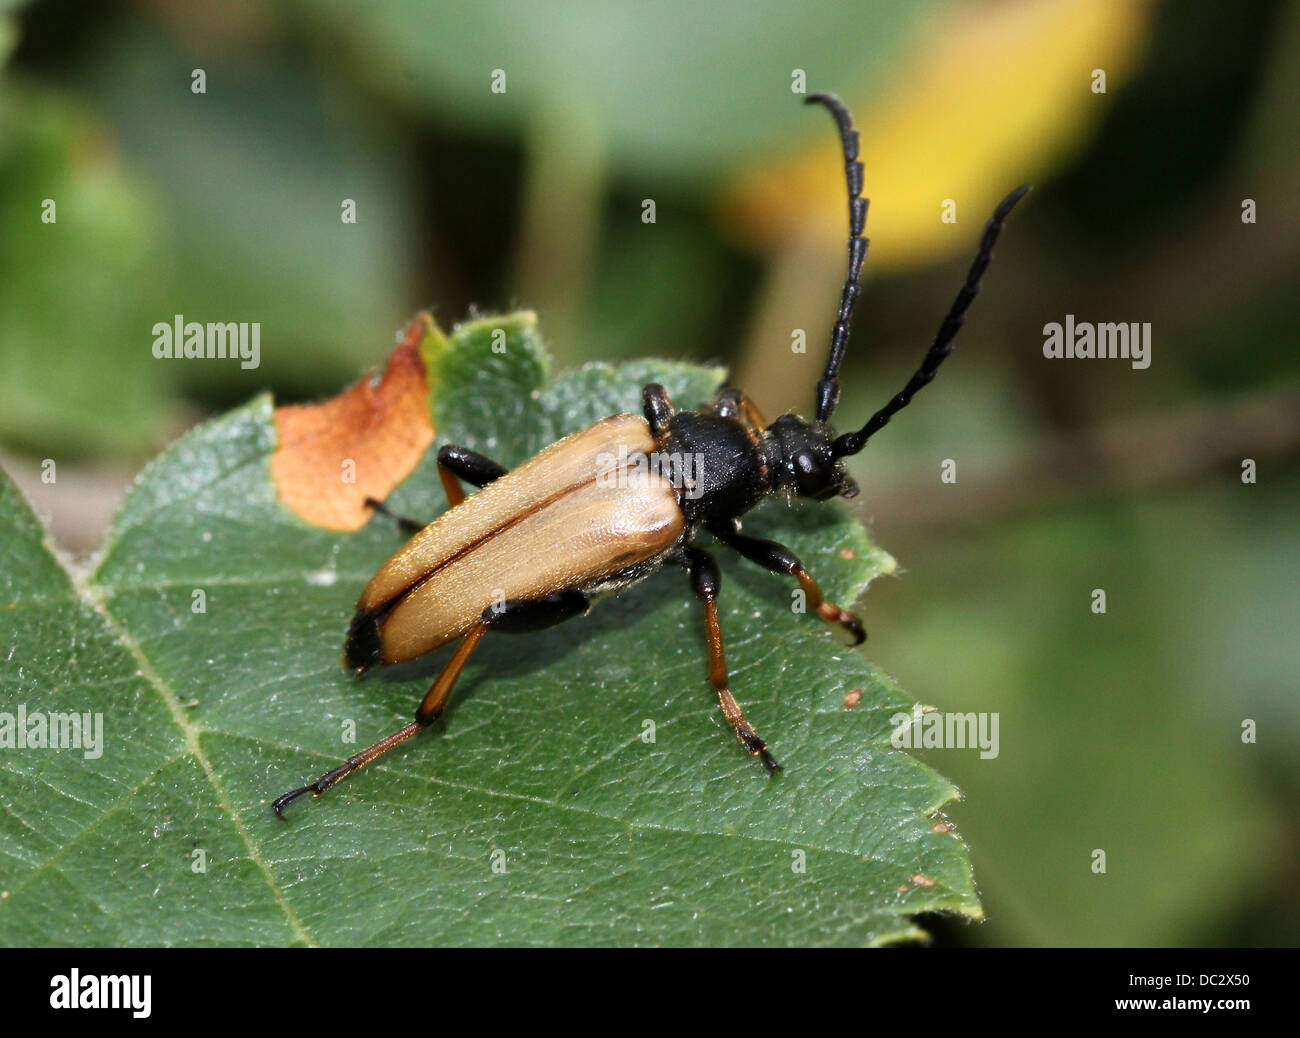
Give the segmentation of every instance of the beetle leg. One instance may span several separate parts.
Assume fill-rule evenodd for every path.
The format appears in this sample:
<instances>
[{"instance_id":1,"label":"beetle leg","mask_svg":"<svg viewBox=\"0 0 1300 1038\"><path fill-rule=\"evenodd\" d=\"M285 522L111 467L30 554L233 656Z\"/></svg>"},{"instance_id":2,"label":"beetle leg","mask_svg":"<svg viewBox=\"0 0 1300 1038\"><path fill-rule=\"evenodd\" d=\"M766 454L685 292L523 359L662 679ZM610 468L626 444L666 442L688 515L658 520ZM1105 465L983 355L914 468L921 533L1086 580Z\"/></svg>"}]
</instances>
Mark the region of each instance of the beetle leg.
<instances>
[{"instance_id":1,"label":"beetle leg","mask_svg":"<svg viewBox=\"0 0 1300 1038\"><path fill-rule=\"evenodd\" d=\"M489 628L507 633L521 633L545 629L586 611L590 606L587 596L577 590L559 592L539 600L508 600L500 607L490 606L484 611L478 624L467 633L428 691L415 717L420 725L428 725L439 719L461 670L482 636Z\"/></svg>"},{"instance_id":2,"label":"beetle leg","mask_svg":"<svg viewBox=\"0 0 1300 1038\"><path fill-rule=\"evenodd\" d=\"M572 589L560 591L539 599L522 599L506 600L500 604L488 607L482 614L483 621L495 631L512 634L539 631L559 624L577 615L585 614L590 609L590 598L580 590Z\"/></svg>"},{"instance_id":3,"label":"beetle leg","mask_svg":"<svg viewBox=\"0 0 1300 1038\"><path fill-rule=\"evenodd\" d=\"M749 559L773 572L794 576L805 594L808 604L824 622L840 626L854 638L853 645L861 644L867 637L865 629L859 618L826 599L819 585L805 569L797 556L789 549L773 541L742 535L731 526L708 527L717 538Z\"/></svg>"},{"instance_id":4,"label":"beetle leg","mask_svg":"<svg viewBox=\"0 0 1300 1038\"><path fill-rule=\"evenodd\" d=\"M766 428L766 421L751 400L740 390L725 384L719 388L709 407L721 417L737 418L753 428L760 430Z\"/></svg>"},{"instance_id":5,"label":"beetle leg","mask_svg":"<svg viewBox=\"0 0 1300 1038\"><path fill-rule=\"evenodd\" d=\"M374 759L418 732L426 726L417 721L411 723L372 746L351 757L340 766L326 773L314 782L281 795L271 804L278 817L284 820L283 809L291 801L307 793L319 796L348 774Z\"/></svg>"},{"instance_id":6,"label":"beetle leg","mask_svg":"<svg viewBox=\"0 0 1300 1038\"><path fill-rule=\"evenodd\" d=\"M419 532L426 524L416 520L394 513L380 500L373 498L367 497L365 501L366 506L379 513L393 520L402 531L410 533Z\"/></svg>"},{"instance_id":7,"label":"beetle leg","mask_svg":"<svg viewBox=\"0 0 1300 1038\"><path fill-rule=\"evenodd\" d=\"M438 471L450 504L453 508L464 500L465 495L456 477L481 488L509 471L490 459L467 448L454 445L446 445L439 450L437 457ZM428 524L394 513L380 500L368 497L365 502L368 507L394 520L402 531L409 533L418 532Z\"/></svg>"},{"instance_id":8,"label":"beetle leg","mask_svg":"<svg viewBox=\"0 0 1300 1038\"><path fill-rule=\"evenodd\" d=\"M643 410L645 419L656 437L662 437L667 433L669 424L674 412L670 398L662 385L654 383L643 386Z\"/></svg>"},{"instance_id":9,"label":"beetle leg","mask_svg":"<svg viewBox=\"0 0 1300 1038\"><path fill-rule=\"evenodd\" d=\"M707 409L722 417L731 418L738 417L739 413L742 394L740 390L724 383L717 391L712 400L706 405Z\"/></svg>"},{"instance_id":10,"label":"beetle leg","mask_svg":"<svg viewBox=\"0 0 1300 1038\"><path fill-rule=\"evenodd\" d=\"M451 506L456 506L464 500L465 493L457 481L457 477L472 485L481 488L506 474L509 470L483 455L464 447L449 444L440 448L437 457L439 474Z\"/></svg>"},{"instance_id":11,"label":"beetle leg","mask_svg":"<svg viewBox=\"0 0 1300 1038\"><path fill-rule=\"evenodd\" d=\"M452 656L434 681L416 713L416 722L422 726L426 726L439 718L462 669L488 627L486 619L481 621L468 631L457 647Z\"/></svg>"},{"instance_id":12,"label":"beetle leg","mask_svg":"<svg viewBox=\"0 0 1300 1038\"><path fill-rule=\"evenodd\" d=\"M464 665L489 625L482 620L467 633L434 682L417 712L416 720L364 750L347 759L342 765L326 773L314 782L281 795L272 804L275 813L283 819L283 809L291 801L307 793L318 797L349 774L367 764L425 728L438 718Z\"/></svg>"},{"instance_id":13,"label":"beetle leg","mask_svg":"<svg viewBox=\"0 0 1300 1038\"><path fill-rule=\"evenodd\" d=\"M717 610L717 597L720 586L720 574L714 559L703 551L688 547L684 553L693 588L704 604L710 679L717 693L726 720L733 728L739 740L749 753L760 757L771 774L780 770L780 766L768 749L767 745L749 723L730 691L722 639Z\"/></svg>"}]
</instances>

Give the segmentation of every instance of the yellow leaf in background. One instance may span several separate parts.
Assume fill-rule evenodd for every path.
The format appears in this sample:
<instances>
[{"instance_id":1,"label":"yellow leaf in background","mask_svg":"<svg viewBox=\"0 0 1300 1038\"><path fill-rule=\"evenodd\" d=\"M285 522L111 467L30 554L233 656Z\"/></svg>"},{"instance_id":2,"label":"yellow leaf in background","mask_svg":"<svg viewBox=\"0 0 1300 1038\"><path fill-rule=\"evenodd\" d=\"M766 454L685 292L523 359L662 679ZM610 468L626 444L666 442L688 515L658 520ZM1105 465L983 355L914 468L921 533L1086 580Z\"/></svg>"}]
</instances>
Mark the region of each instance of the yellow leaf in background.
<instances>
[{"instance_id":1,"label":"yellow leaf in background","mask_svg":"<svg viewBox=\"0 0 1300 1038\"><path fill-rule=\"evenodd\" d=\"M877 272L927 264L967 250L997 202L1016 185L1044 177L1083 146L1099 124L1115 92L1137 69L1152 9L1146 0L1000 0L948 8L918 35L917 50L889 77L886 91L871 97L840 93L854 113L865 171L865 195L870 198L867 234L872 240L867 267ZM776 242L844 240L847 222L842 159L827 113L817 110L818 127L784 154L755 161L724 193L723 220L735 238L761 247ZM948 198L956 203L956 224L941 222L941 207ZM1106 94L1093 93L1093 70L1105 70ZM836 89L836 84L813 83L809 89Z\"/></svg>"}]
</instances>

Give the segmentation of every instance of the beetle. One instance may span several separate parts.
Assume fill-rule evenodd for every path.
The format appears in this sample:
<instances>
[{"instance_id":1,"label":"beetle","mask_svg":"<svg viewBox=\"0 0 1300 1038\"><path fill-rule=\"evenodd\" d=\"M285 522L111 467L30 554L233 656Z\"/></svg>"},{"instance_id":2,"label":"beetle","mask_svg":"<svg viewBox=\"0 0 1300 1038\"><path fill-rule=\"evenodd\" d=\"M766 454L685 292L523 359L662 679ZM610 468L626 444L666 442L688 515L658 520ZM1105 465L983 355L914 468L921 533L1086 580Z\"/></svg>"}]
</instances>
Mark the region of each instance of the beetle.
<instances>
[{"instance_id":1,"label":"beetle","mask_svg":"<svg viewBox=\"0 0 1300 1038\"><path fill-rule=\"evenodd\" d=\"M975 259L928 352L907 384L858 430L837 434L829 423L840 393L839 377L868 243L863 234L867 210L857 135L847 108L831 93L813 93L804 100L828 108L840 135L849 199L848 267L823 375L816 386L815 421L788 412L768 424L745 394L725 383L699 411L675 411L662 385L644 386L641 415L618 414L565 437L512 471L465 447L444 445L437 454L438 471L451 507L428 526L392 514L379 500L366 502L415 534L373 577L358 600L344 650L345 663L360 675L372 667L410 660L452 642L458 643L408 724L309 784L280 795L272 806L282 819L285 805L308 792L318 797L343 778L437 721L468 658L487 632L522 633L550 627L587 612L594 598L629 586L665 564L682 565L703 607L709 677L725 717L742 746L774 773L781 768L730 692L718 614L720 573L713 556L694 544L701 531L766 569L795 579L819 618L844 630L856 646L867 636L859 619L827 599L795 553L779 543L742 534L740 518L771 495L821 501L858 494L844 464L930 381L951 352L1007 216L1029 189L1025 184L1004 198L986 224ZM460 480L480 489L467 498Z\"/></svg>"}]
</instances>

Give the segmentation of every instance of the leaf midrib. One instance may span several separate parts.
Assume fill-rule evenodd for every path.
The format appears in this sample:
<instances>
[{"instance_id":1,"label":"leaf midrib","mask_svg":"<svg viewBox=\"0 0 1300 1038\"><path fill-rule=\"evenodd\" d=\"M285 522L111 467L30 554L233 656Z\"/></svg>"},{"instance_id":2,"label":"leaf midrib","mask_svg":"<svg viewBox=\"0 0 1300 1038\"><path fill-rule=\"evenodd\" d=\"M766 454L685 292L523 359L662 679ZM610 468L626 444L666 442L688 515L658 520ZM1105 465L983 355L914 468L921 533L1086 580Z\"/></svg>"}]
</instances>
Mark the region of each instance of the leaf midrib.
<instances>
[{"instance_id":1,"label":"leaf midrib","mask_svg":"<svg viewBox=\"0 0 1300 1038\"><path fill-rule=\"evenodd\" d=\"M136 639L103 602L92 586L76 584L74 580L77 597L95 611L137 664L142 678L158 695L170 713L173 722L182 735L186 753L198 763L216 798L218 809L226 814L248 853L249 859L262 875L278 908L283 912L290 931L295 938L312 947L318 946L298 917L229 796L212 763L202 748L200 735L203 730L190 722L179 698L158 673ZM83 833L91 831L100 824L108 814L118 809L125 798L119 798L108 812L103 813ZM131 795L143 788L143 782Z\"/></svg>"}]
</instances>

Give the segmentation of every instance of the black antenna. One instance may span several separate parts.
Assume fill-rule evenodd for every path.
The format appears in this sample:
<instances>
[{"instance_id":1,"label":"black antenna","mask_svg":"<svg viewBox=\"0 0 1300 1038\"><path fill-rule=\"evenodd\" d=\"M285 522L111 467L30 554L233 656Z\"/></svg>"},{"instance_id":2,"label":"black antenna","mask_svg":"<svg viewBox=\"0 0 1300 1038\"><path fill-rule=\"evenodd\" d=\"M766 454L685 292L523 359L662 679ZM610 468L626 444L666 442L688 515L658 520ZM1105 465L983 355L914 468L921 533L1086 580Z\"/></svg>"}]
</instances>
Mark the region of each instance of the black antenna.
<instances>
[{"instance_id":1,"label":"black antenna","mask_svg":"<svg viewBox=\"0 0 1300 1038\"><path fill-rule=\"evenodd\" d=\"M1032 186L1027 184L1016 189L999 204L984 230L977 255L969 271L964 285L954 301L921 365L903 389L886 405L875 413L860 430L840 435L831 446L835 457L855 455L877 431L910 402L915 394L932 380L939 366L953 350L955 338L964 323L966 311L979 291L979 283L992 257L992 251L1007 216Z\"/></svg>"},{"instance_id":2,"label":"black antenna","mask_svg":"<svg viewBox=\"0 0 1300 1038\"><path fill-rule=\"evenodd\" d=\"M867 252L868 240L862 237L869 201L860 197L863 184L863 166L858 160L859 138L853 127L851 115L838 97L829 93L812 93L805 98L805 103L820 103L829 109L835 120L841 137L849 199L850 234L848 240L848 274L844 284L837 318L832 334L829 355L824 374L817 386L817 420L824 423L829 419L837 403L840 392L838 374L848 341L852 313L859 291L859 278Z\"/></svg>"}]
</instances>

